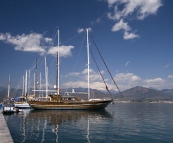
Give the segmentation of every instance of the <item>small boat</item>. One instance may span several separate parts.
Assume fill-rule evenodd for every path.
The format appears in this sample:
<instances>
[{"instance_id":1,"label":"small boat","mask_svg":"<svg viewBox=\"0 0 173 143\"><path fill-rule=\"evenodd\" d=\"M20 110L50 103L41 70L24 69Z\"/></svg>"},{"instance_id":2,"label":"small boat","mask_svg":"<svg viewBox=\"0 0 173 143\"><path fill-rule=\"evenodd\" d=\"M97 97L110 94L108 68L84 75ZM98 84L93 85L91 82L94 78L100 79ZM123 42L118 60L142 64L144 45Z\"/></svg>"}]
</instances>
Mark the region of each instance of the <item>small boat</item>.
<instances>
[{"instance_id":1,"label":"small boat","mask_svg":"<svg viewBox=\"0 0 173 143\"><path fill-rule=\"evenodd\" d=\"M18 97L16 101L14 101L14 105L16 108L25 109L26 109L30 108L30 106L27 102L26 98L24 97Z\"/></svg>"},{"instance_id":2,"label":"small boat","mask_svg":"<svg viewBox=\"0 0 173 143\"><path fill-rule=\"evenodd\" d=\"M26 109L30 108L30 105L26 102L15 102L14 105L16 108Z\"/></svg>"},{"instance_id":3,"label":"small boat","mask_svg":"<svg viewBox=\"0 0 173 143\"><path fill-rule=\"evenodd\" d=\"M18 108L15 108L14 104L12 104L8 103L8 104L3 105L2 109L2 113L5 113L3 114L8 113L17 113L23 110L19 110Z\"/></svg>"},{"instance_id":4,"label":"small boat","mask_svg":"<svg viewBox=\"0 0 173 143\"><path fill-rule=\"evenodd\" d=\"M23 78L23 87L22 96L18 97L15 97L14 100L14 104L16 108L25 109L31 108L30 107L30 106L27 102L27 100L31 98L32 100L32 96L27 97L27 91L28 93L27 89L27 85L28 87L27 82L27 76L28 78L27 74L27 70L26 72L26 76L25 79L26 77L25 81L26 83L25 84L26 88L25 89L25 93L24 90L24 75Z\"/></svg>"},{"instance_id":5,"label":"small boat","mask_svg":"<svg viewBox=\"0 0 173 143\"><path fill-rule=\"evenodd\" d=\"M56 87L56 92L49 95L49 97L44 100L38 100L40 99L32 100L28 101L29 105L34 109L51 110L69 110L73 109L82 110L99 109L103 109L113 101L113 99L112 98L102 99L90 99L90 95L89 80L89 66L90 62L89 57L89 50L88 33L88 28L87 31L87 40L88 66L88 92L84 94L88 94L88 100L79 99L79 98L75 96L71 96L67 95L68 96L62 95L60 94L59 87L59 38L58 40L58 44L57 61L57 79L58 79ZM58 39L59 37L59 29L58 31ZM74 91L71 92L74 93Z\"/></svg>"}]
</instances>

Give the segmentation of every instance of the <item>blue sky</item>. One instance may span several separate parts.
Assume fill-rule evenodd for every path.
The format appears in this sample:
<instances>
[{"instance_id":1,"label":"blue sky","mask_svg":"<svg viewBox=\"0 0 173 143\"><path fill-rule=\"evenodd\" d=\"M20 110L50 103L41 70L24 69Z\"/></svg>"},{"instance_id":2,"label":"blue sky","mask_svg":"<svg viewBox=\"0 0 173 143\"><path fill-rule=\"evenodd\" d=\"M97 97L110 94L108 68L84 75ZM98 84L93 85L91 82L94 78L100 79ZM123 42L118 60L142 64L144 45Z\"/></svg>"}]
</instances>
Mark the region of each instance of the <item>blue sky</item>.
<instances>
[{"instance_id":1,"label":"blue sky","mask_svg":"<svg viewBox=\"0 0 173 143\"><path fill-rule=\"evenodd\" d=\"M45 81L44 72L44 64L43 60L45 55L47 56L47 62L49 70L49 83L51 87L55 82L55 56L57 49L57 30L60 29L60 45L61 67L61 87L69 87L71 82L74 87L83 87L87 86L86 79L86 74L85 70L87 61L86 50L86 43L85 32L86 28L90 28L90 33L93 37L105 60L105 61L121 91L136 86L152 87L158 89L173 88L173 8L173 2L169 0L79 0L52 0L48 1L44 0L1 0L0 5L0 85L7 86L9 73L11 75L11 87L18 87L21 82L22 76L24 76L26 70L31 70L31 81L33 81L33 75L34 71L35 59L39 58L38 80L40 72L42 72L42 85ZM101 80L93 60L91 58L91 88L102 89L106 88ZM115 89L105 67L97 55L93 42L90 38L90 46L94 53L101 70L110 89Z\"/></svg>"}]
</instances>

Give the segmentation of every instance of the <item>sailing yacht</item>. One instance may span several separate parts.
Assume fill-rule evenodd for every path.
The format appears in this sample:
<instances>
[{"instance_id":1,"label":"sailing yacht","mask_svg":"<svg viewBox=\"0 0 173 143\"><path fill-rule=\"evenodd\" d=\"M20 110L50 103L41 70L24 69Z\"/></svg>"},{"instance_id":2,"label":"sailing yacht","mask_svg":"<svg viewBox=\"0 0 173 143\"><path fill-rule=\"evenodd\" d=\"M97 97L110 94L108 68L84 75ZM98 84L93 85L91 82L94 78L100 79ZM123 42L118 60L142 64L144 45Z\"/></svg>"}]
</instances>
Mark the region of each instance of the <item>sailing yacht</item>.
<instances>
[{"instance_id":1,"label":"sailing yacht","mask_svg":"<svg viewBox=\"0 0 173 143\"><path fill-rule=\"evenodd\" d=\"M5 113L3 114L8 113L15 113L20 111L22 110L18 110L20 109L14 107L14 105L10 103L10 97L9 99L10 93L10 76L9 74L8 88L8 92L7 99L4 100L2 104L2 113Z\"/></svg>"},{"instance_id":2,"label":"sailing yacht","mask_svg":"<svg viewBox=\"0 0 173 143\"><path fill-rule=\"evenodd\" d=\"M27 100L25 96L20 96L22 97L19 97L18 101L16 101L15 100L14 105L16 108L25 109L30 108L29 103L28 105ZM23 94L27 95L27 72L26 70L25 84L25 94L24 91L24 76L23 79L23 91L22 95L25 95Z\"/></svg>"},{"instance_id":3,"label":"sailing yacht","mask_svg":"<svg viewBox=\"0 0 173 143\"><path fill-rule=\"evenodd\" d=\"M75 96L68 96L70 95L65 96L61 95L59 91L59 29L58 32L58 45L57 62L57 80L58 78L56 85L57 92L49 95L49 99L48 97L47 100L42 101L38 100L28 101L29 104L32 108L38 110L36 109L53 110L64 110L69 109L67 110L75 109L79 109L83 110L90 109L103 109L114 100L112 99L90 99L90 95L89 80L89 61L90 63L89 54L89 49L88 32L88 28L87 30L87 44L88 62L88 100L84 100L79 98Z\"/></svg>"}]
</instances>

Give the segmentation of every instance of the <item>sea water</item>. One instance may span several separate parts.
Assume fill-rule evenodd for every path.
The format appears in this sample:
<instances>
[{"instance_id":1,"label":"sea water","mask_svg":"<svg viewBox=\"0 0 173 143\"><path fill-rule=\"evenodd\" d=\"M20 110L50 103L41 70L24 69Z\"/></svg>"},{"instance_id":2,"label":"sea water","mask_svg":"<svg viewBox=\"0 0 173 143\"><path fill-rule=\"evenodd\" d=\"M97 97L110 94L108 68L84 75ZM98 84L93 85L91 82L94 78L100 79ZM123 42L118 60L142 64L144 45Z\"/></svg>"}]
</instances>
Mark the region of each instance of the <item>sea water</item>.
<instances>
[{"instance_id":1,"label":"sea water","mask_svg":"<svg viewBox=\"0 0 173 143\"><path fill-rule=\"evenodd\" d=\"M9 115L4 115L11 134L14 141L14 143L52 143L56 142L61 143L113 143L111 142L125 143L140 142L145 143L155 142L159 143L166 142L173 142L173 104L155 103L115 103L114 105L110 104L105 110L93 110L89 111L75 110L25 110L22 112Z\"/></svg>"}]
</instances>

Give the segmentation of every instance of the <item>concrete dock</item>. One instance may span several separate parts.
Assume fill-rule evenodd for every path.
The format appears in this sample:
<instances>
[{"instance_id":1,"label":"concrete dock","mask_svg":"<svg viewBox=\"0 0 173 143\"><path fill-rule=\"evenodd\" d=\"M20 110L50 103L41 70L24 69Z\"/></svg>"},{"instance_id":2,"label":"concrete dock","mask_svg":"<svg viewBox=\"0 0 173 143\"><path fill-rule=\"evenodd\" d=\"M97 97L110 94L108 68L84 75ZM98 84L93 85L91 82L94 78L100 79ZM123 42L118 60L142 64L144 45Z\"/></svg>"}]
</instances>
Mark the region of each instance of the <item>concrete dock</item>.
<instances>
[{"instance_id":1,"label":"concrete dock","mask_svg":"<svg viewBox=\"0 0 173 143\"><path fill-rule=\"evenodd\" d=\"M0 111L0 143L13 143L13 141L10 133L7 125L5 119L1 110Z\"/></svg>"}]
</instances>

